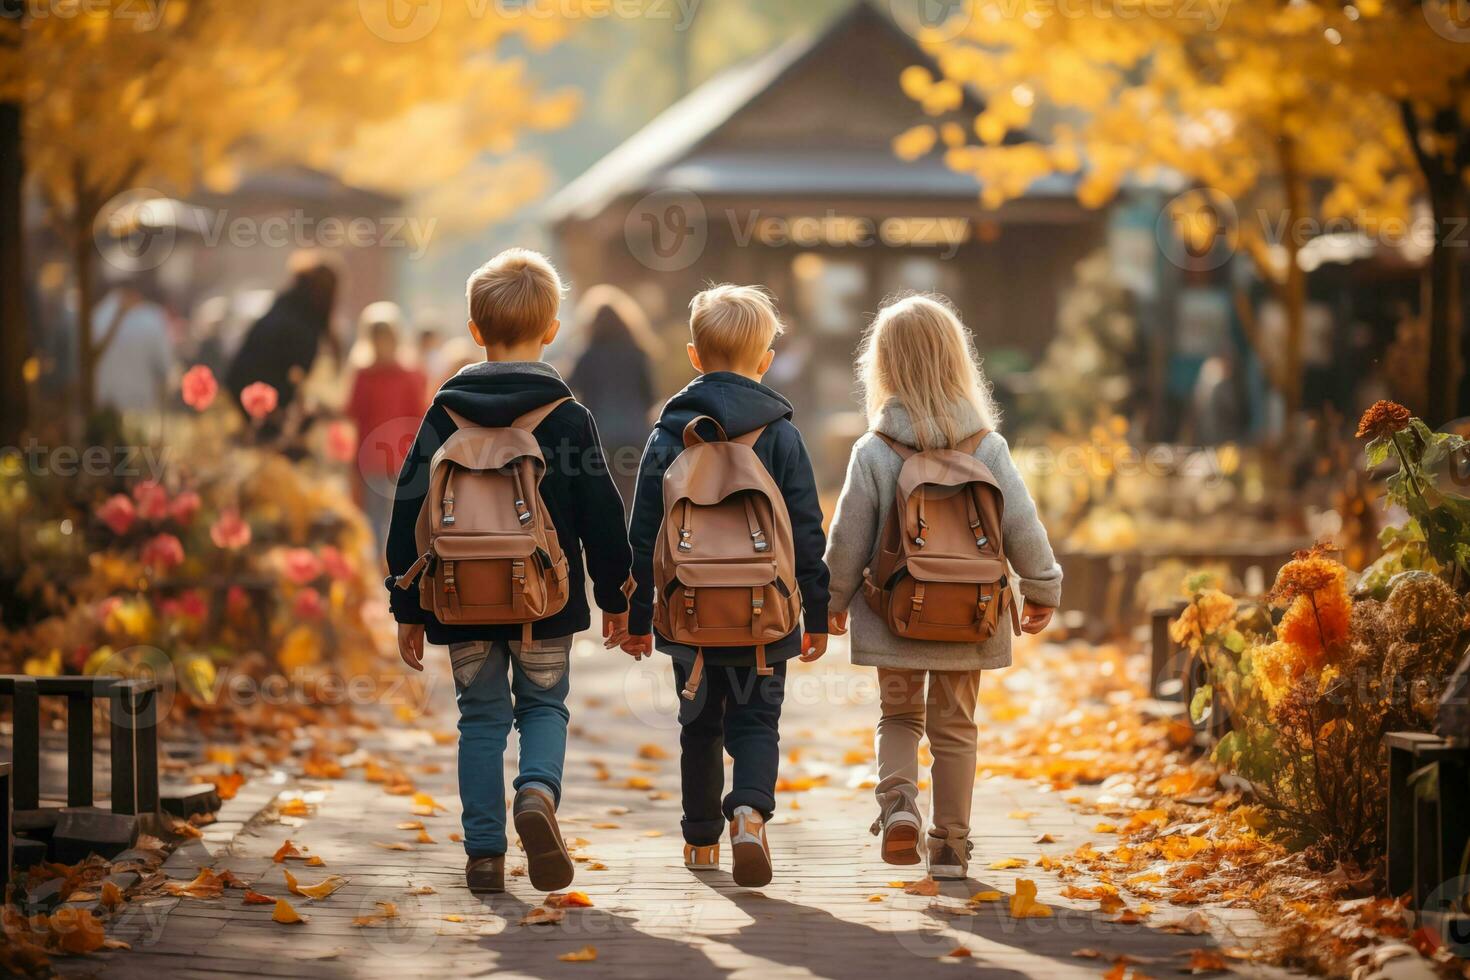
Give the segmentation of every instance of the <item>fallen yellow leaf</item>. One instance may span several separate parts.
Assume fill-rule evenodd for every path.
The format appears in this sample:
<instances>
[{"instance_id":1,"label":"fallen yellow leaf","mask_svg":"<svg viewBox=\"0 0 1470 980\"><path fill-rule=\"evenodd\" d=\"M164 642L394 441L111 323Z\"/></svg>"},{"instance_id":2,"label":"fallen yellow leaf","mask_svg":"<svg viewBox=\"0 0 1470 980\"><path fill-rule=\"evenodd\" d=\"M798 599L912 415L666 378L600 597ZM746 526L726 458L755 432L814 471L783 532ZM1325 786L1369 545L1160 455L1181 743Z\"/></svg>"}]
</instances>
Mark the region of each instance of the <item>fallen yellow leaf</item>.
<instances>
[{"instance_id":1,"label":"fallen yellow leaf","mask_svg":"<svg viewBox=\"0 0 1470 980\"><path fill-rule=\"evenodd\" d=\"M283 924L303 924L307 919L298 913L285 899L277 899L271 920Z\"/></svg>"},{"instance_id":2,"label":"fallen yellow leaf","mask_svg":"<svg viewBox=\"0 0 1470 980\"><path fill-rule=\"evenodd\" d=\"M989 870L1005 870L1025 867L1027 863L1024 859L1014 857L1010 857L992 862L989 866Z\"/></svg>"},{"instance_id":3,"label":"fallen yellow leaf","mask_svg":"<svg viewBox=\"0 0 1470 980\"><path fill-rule=\"evenodd\" d=\"M557 955L557 959L564 962L591 962L597 960L597 951L595 947L588 945L579 950L565 953Z\"/></svg>"},{"instance_id":4,"label":"fallen yellow leaf","mask_svg":"<svg viewBox=\"0 0 1470 980\"><path fill-rule=\"evenodd\" d=\"M1037 888L1035 883L1028 879L1018 879L1016 883L1016 893L1011 899L1009 905L1010 915L1014 918L1049 917L1053 914L1050 908L1036 900Z\"/></svg>"},{"instance_id":5,"label":"fallen yellow leaf","mask_svg":"<svg viewBox=\"0 0 1470 980\"><path fill-rule=\"evenodd\" d=\"M992 890L977 892L968 899L968 903L976 904L999 901L1004 897L1001 892Z\"/></svg>"}]
</instances>

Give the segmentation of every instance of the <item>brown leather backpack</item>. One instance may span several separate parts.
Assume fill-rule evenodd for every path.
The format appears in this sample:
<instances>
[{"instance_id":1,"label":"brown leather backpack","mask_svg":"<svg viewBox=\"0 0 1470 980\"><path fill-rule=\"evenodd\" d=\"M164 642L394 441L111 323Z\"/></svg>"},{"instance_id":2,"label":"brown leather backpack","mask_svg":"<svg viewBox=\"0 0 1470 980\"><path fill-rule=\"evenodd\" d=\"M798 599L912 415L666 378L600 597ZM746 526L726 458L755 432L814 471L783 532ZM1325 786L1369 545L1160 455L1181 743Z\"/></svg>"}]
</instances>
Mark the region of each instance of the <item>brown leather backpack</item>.
<instances>
[{"instance_id":1,"label":"brown leather backpack","mask_svg":"<svg viewBox=\"0 0 1470 980\"><path fill-rule=\"evenodd\" d=\"M435 453L429 467L429 486L416 526L416 541L422 555L396 582L397 587L408 589L419 574L420 605L446 625L523 624L522 642L530 646L532 624L563 609L568 597L567 561L538 487L547 466L533 430L555 409L571 399L564 397L518 417L509 427L493 428L477 425L452 410L445 409L458 428Z\"/></svg>"},{"instance_id":2,"label":"brown leather backpack","mask_svg":"<svg viewBox=\"0 0 1470 980\"><path fill-rule=\"evenodd\" d=\"M903 460L893 506L883 527L878 555L864 574L864 590L868 603L894 635L910 639L976 643L990 638L1008 613L1015 633L1020 633L1018 612L1007 579L1007 565L1002 534L1004 498L989 468L973 455L989 430L982 430L950 449L917 450L882 433L877 433Z\"/></svg>"},{"instance_id":3,"label":"brown leather backpack","mask_svg":"<svg viewBox=\"0 0 1470 980\"><path fill-rule=\"evenodd\" d=\"M783 495L752 448L764 427L730 440L716 420L703 415L687 423L683 433L685 449L663 475L664 516L654 551L655 627L668 640L697 648L695 662L682 694L692 701L702 680L705 647L755 646L757 674L773 673L765 661L765 646L788 635L798 626L801 606L795 583L792 531ZM697 430L704 422L719 433L716 441L706 441Z\"/></svg>"}]
</instances>

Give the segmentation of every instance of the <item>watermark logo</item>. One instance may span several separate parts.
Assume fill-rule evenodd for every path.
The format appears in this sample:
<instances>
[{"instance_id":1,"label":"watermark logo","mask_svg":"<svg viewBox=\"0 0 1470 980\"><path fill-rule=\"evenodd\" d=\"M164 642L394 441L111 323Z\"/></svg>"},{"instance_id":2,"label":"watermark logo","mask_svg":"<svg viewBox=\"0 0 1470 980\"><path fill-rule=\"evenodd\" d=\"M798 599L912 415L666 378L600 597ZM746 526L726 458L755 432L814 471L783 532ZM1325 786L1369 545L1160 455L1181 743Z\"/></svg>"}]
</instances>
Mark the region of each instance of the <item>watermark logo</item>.
<instances>
[{"instance_id":1,"label":"watermark logo","mask_svg":"<svg viewBox=\"0 0 1470 980\"><path fill-rule=\"evenodd\" d=\"M1234 203L1228 196L1211 188L1196 188L1182 193L1170 200L1162 209L1156 222L1156 237L1161 251L1171 263L1182 269L1207 271L1219 268L1227 263L1235 253L1238 241L1239 219Z\"/></svg>"},{"instance_id":2,"label":"watermark logo","mask_svg":"<svg viewBox=\"0 0 1470 980\"><path fill-rule=\"evenodd\" d=\"M358 0L359 12L364 23L374 35L391 43L410 43L423 39L436 27L442 14L442 0Z\"/></svg>"},{"instance_id":3,"label":"watermark logo","mask_svg":"<svg viewBox=\"0 0 1470 980\"><path fill-rule=\"evenodd\" d=\"M1423 14L1430 29L1443 38L1455 43L1464 43L1470 40L1470 0L1427 0L1422 5Z\"/></svg>"},{"instance_id":4,"label":"watermark logo","mask_svg":"<svg viewBox=\"0 0 1470 980\"><path fill-rule=\"evenodd\" d=\"M102 677L120 677L128 680L150 682L152 690L136 690L132 698L120 698L113 701L112 725L132 729L148 729L156 726L159 719L167 717L176 698L178 685L173 661L165 651L152 646L140 645L119 650L106 657L96 668L94 675Z\"/></svg>"},{"instance_id":5,"label":"watermark logo","mask_svg":"<svg viewBox=\"0 0 1470 980\"><path fill-rule=\"evenodd\" d=\"M135 188L113 196L98 212L94 220L94 243L106 262L125 272L134 273L154 269L163 264L173 252L177 239L177 230L173 215L174 202L157 191L149 188Z\"/></svg>"},{"instance_id":6,"label":"watermark logo","mask_svg":"<svg viewBox=\"0 0 1470 980\"><path fill-rule=\"evenodd\" d=\"M625 220L624 231L625 240L630 252L642 265L656 272L675 272L687 269L702 257L709 240L708 218L702 200L690 190L670 189L654 192L642 198L631 207Z\"/></svg>"},{"instance_id":7,"label":"watermark logo","mask_svg":"<svg viewBox=\"0 0 1470 980\"><path fill-rule=\"evenodd\" d=\"M894 21L906 32L915 37L930 40L948 41L957 38L968 28L973 15L970 0L889 0L889 10Z\"/></svg>"},{"instance_id":8,"label":"watermark logo","mask_svg":"<svg viewBox=\"0 0 1470 980\"><path fill-rule=\"evenodd\" d=\"M1440 915L1439 931L1446 948L1457 957L1470 959L1470 876L1462 875L1451 879L1438 886L1425 900L1423 911Z\"/></svg>"}]
</instances>

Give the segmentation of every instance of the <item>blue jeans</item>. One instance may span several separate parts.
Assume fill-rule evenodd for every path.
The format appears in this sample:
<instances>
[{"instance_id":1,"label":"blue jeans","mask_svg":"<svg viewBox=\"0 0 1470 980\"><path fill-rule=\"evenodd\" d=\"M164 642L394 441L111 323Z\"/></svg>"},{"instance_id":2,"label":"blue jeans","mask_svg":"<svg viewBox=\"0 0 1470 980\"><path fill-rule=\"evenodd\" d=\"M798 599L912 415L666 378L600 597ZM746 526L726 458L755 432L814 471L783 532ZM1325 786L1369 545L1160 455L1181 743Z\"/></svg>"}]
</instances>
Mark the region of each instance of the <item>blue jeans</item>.
<instances>
[{"instance_id":1,"label":"blue jeans","mask_svg":"<svg viewBox=\"0 0 1470 980\"><path fill-rule=\"evenodd\" d=\"M569 715L565 703L569 688L568 667L572 636L537 640L532 650L522 653L519 641L475 641L450 645L460 717L458 770L466 853L471 857L504 855L507 848L503 757L512 723L520 735L519 772L512 785L518 790L532 782L548 789L559 803Z\"/></svg>"}]
</instances>

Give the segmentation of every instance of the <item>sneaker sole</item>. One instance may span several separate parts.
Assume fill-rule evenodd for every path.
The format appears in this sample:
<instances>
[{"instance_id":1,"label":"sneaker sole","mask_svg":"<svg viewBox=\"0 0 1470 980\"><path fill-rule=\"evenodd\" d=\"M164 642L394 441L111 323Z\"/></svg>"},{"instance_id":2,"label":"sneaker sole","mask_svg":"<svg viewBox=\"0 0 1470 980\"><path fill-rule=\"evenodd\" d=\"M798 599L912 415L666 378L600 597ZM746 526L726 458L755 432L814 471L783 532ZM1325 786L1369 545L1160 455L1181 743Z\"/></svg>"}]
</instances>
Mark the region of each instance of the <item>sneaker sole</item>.
<instances>
[{"instance_id":1,"label":"sneaker sole","mask_svg":"<svg viewBox=\"0 0 1470 980\"><path fill-rule=\"evenodd\" d=\"M736 884L742 887L761 887L769 884L773 876L772 864L768 850L759 840L748 835L741 835L744 839L738 839L732 842L732 875Z\"/></svg>"},{"instance_id":2,"label":"sneaker sole","mask_svg":"<svg viewBox=\"0 0 1470 980\"><path fill-rule=\"evenodd\" d=\"M892 865L909 866L921 863L922 859L918 849L919 829L917 824L906 822L890 823L884 830L881 846L882 857L884 862Z\"/></svg>"},{"instance_id":3,"label":"sneaker sole","mask_svg":"<svg viewBox=\"0 0 1470 980\"><path fill-rule=\"evenodd\" d=\"M528 876L533 887L540 891L550 892L565 888L571 884L575 869L555 822L538 810L528 809L514 813L514 824L524 847L528 863Z\"/></svg>"},{"instance_id":4,"label":"sneaker sole","mask_svg":"<svg viewBox=\"0 0 1470 980\"><path fill-rule=\"evenodd\" d=\"M499 894L505 891L503 884L493 884L477 883L467 879L467 889L473 894Z\"/></svg>"}]
</instances>

